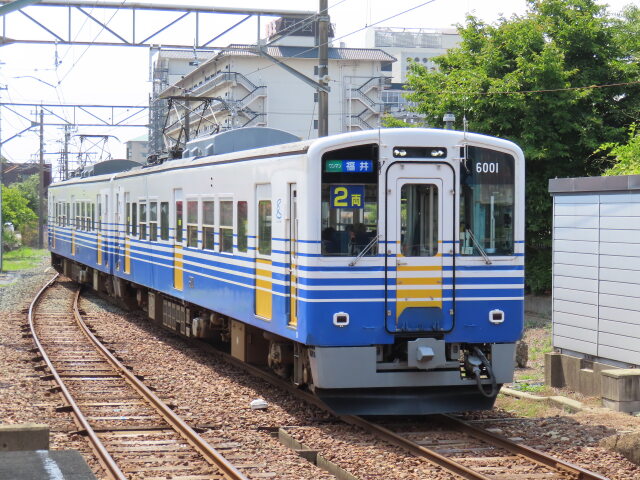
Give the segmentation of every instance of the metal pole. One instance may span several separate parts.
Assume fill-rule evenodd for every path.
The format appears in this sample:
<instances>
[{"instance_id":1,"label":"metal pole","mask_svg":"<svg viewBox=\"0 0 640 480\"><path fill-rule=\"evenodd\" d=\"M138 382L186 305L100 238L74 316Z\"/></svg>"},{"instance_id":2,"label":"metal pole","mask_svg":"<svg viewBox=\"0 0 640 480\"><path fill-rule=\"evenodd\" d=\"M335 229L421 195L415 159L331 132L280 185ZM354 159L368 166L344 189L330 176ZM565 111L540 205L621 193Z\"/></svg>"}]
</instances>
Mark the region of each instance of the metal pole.
<instances>
[{"instance_id":1,"label":"metal pole","mask_svg":"<svg viewBox=\"0 0 640 480\"><path fill-rule=\"evenodd\" d=\"M4 229L2 215L2 209L3 171L2 143L1 129L2 107L1 98L0 101L0 273L3 268L3 235ZM2 90L6 90L8 88L5 86L0 86L0 95Z\"/></svg>"},{"instance_id":2,"label":"metal pole","mask_svg":"<svg viewBox=\"0 0 640 480\"><path fill-rule=\"evenodd\" d=\"M42 107L40 109L40 149L39 172L39 190L38 235L38 248L43 250L44 246L43 242L44 230L44 223L45 219L44 214L45 213L44 208L44 126L43 119L44 111Z\"/></svg>"},{"instance_id":3,"label":"metal pole","mask_svg":"<svg viewBox=\"0 0 640 480\"><path fill-rule=\"evenodd\" d=\"M62 180L68 179L68 148L70 137L70 131L71 125L65 125L64 142L63 157Z\"/></svg>"},{"instance_id":4,"label":"metal pole","mask_svg":"<svg viewBox=\"0 0 640 480\"><path fill-rule=\"evenodd\" d=\"M319 13L317 25L318 31L318 59L319 63L318 68L319 83L326 86L328 83L328 44L329 22L328 9L328 0L319 0ZM318 137L323 137L328 135L328 92L318 89Z\"/></svg>"}]
</instances>

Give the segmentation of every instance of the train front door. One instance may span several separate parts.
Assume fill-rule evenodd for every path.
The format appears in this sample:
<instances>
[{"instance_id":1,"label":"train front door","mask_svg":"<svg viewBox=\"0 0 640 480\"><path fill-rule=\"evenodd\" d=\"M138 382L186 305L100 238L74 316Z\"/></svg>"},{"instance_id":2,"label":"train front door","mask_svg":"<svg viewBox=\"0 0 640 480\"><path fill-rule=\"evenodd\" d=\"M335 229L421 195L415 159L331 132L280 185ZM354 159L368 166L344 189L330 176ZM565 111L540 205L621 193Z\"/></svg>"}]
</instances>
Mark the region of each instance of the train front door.
<instances>
[{"instance_id":1,"label":"train front door","mask_svg":"<svg viewBox=\"0 0 640 480\"><path fill-rule=\"evenodd\" d=\"M390 243L387 252L387 311L386 328L391 333L426 333L445 332L453 329L453 270L455 195L453 169L447 163L414 161L393 163L388 169L386 183L387 198L386 215L386 238ZM396 248L389 248L394 242Z\"/></svg>"}]
</instances>

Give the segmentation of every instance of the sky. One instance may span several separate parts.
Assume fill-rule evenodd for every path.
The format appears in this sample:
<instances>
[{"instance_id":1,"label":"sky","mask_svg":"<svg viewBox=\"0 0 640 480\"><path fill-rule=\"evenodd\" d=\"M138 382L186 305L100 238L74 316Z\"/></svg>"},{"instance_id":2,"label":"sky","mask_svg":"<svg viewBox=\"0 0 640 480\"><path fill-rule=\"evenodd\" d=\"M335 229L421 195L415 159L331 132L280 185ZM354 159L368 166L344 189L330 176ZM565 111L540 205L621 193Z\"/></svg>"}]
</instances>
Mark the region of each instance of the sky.
<instances>
[{"instance_id":1,"label":"sky","mask_svg":"<svg viewBox=\"0 0 640 480\"><path fill-rule=\"evenodd\" d=\"M15 103L49 103L117 105L147 105L150 90L149 73L149 49L137 47L65 46L13 44L0 47L0 87L6 86L8 90L0 90L0 101ZM468 12L492 24L502 16L522 15L527 11L525 0L367 0L328 0L331 21L335 27L336 38L350 47L365 47L365 30L367 26L377 26L443 29L463 22ZM119 141L111 138L103 155L111 154L113 158L125 158L125 141L147 134L145 128L84 127L73 134L114 135ZM21 162L37 160L39 149L38 128L32 130L2 145L2 154L10 161ZM28 119L22 118L2 107L1 139L5 140L28 126L35 112L20 110ZM257 20L252 19L216 42L215 46L224 46L230 43L255 43L258 30ZM73 38L106 39L109 35L79 13L75 15L72 30ZM45 126L45 149L47 161L55 160L62 147L63 131L61 127ZM123 36L129 34L130 24L125 17L110 10L97 10L94 14ZM31 35L41 35L19 12L6 16L6 37L17 31ZM269 8L309 11L318 10L319 0L269 0ZM208 1L190 0L188 5L212 5L224 7L262 8L265 1L235 0L220 0ZM168 30L158 40L168 42L177 35L183 38L194 38L192 23L180 23ZM45 11L47 25L66 25L66 17L55 23L50 15L68 15L64 9L46 10L42 7L31 7L25 11L41 19ZM208 32L199 33L210 38L237 21L241 17L227 15L215 17L216 25ZM610 12L618 12L623 6L640 0L611 0L598 2L609 5ZM139 37L155 30L154 19L150 18L147 25L138 22ZM72 137L72 152L86 149L87 143L80 145L78 137ZM175 13L164 12L155 17L158 22L177 17ZM176 1L155 0L154 4L182 4ZM144 124L146 112L131 119ZM261 28L263 35L265 24L273 18L262 19Z\"/></svg>"}]
</instances>

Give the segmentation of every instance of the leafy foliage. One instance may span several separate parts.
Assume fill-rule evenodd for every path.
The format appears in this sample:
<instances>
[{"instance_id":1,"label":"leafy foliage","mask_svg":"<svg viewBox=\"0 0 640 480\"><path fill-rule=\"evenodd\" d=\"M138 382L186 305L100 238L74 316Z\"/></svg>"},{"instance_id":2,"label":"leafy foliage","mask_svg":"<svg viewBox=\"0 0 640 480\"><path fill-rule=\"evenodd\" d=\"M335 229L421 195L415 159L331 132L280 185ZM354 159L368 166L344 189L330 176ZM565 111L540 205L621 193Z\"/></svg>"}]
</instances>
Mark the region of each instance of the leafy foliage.
<instances>
[{"instance_id":1,"label":"leafy foliage","mask_svg":"<svg viewBox=\"0 0 640 480\"><path fill-rule=\"evenodd\" d=\"M499 20L495 25L486 24L471 15L459 30L462 40L459 47L435 59L440 71L430 72L417 63L412 65L408 81L408 99L418 105L417 110L425 115L428 122L435 125L446 111L454 112L459 120L465 117L470 130L510 139L522 147L526 160L527 285L533 292L550 289L550 269L551 201L548 191L548 178L581 176L597 173L602 167L591 155L602 143L623 140L626 123L638 111L640 86L632 83L637 79L638 65L628 60L633 55L621 32L632 29L627 17L612 19L601 6L590 0L528 0L528 14ZM594 88L614 84L618 86Z\"/></svg>"},{"instance_id":2,"label":"leafy foliage","mask_svg":"<svg viewBox=\"0 0 640 480\"><path fill-rule=\"evenodd\" d=\"M601 145L597 152L604 151L608 151L608 156L614 158L614 162L613 166L604 172L604 175L627 175L640 174L640 133L637 129L637 124L634 123L629 129L628 141L626 144L612 143L608 143Z\"/></svg>"},{"instance_id":3,"label":"leafy foliage","mask_svg":"<svg viewBox=\"0 0 640 480\"><path fill-rule=\"evenodd\" d=\"M36 214L29 207L29 201L19 189L13 186L2 188L2 219L4 223L9 222L13 223L14 227L18 230L37 220Z\"/></svg>"}]
</instances>

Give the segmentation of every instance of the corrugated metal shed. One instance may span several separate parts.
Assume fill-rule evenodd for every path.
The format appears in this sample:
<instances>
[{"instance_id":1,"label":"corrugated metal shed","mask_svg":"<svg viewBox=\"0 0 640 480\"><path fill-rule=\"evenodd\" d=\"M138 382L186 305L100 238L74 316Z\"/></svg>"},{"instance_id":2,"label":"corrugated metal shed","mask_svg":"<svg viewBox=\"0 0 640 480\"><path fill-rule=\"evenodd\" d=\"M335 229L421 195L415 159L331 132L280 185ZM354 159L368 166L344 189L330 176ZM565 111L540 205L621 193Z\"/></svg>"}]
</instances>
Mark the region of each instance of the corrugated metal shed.
<instances>
[{"instance_id":1,"label":"corrugated metal shed","mask_svg":"<svg viewBox=\"0 0 640 480\"><path fill-rule=\"evenodd\" d=\"M575 178L550 180L549 189L553 197L553 345L564 353L586 355L599 360L618 362L623 365L640 366L640 175L628 176Z\"/></svg>"}]
</instances>

